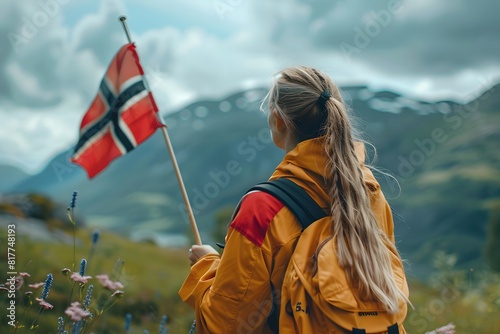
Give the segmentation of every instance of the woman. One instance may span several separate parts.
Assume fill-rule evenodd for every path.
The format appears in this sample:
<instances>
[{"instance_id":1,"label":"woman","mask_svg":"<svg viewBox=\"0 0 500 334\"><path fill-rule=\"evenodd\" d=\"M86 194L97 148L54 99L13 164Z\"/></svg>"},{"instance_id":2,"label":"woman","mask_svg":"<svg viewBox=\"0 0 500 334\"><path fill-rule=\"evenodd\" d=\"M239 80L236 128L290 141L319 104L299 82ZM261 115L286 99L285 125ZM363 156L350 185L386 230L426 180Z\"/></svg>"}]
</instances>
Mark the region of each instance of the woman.
<instances>
[{"instance_id":1,"label":"woman","mask_svg":"<svg viewBox=\"0 0 500 334\"><path fill-rule=\"evenodd\" d=\"M266 98L269 111L268 122L275 145L286 151L286 155L270 179L288 178L303 188L330 216L327 222L336 243L332 268L334 276L342 272L352 293L354 303L373 302L389 314L399 315L399 333L405 333L401 323L406 314L407 288L400 259L394 244L393 223L390 209L372 173L364 164L364 144L355 141L347 112L338 89L327 76L312 68L300 67L285 69L279 73ZM323 332L344 333L354 331L355 327L345 329L331 317L321 323L315 323L312 317L307 318L310 323L306 324L285 309L285 301L281 299L283 282L290 279L285 273L302 228L289 209L273 196L263 192L249 192L242 200L230 224L222 257L210 246L192 246L189 257L193 266L179 293L182 299L195 308L198 333L266 333ZM330 311L324 299L312 302L311 316ZM360 312L361 316L370 316L378 312Z\"/></svg>"}]
</instances>

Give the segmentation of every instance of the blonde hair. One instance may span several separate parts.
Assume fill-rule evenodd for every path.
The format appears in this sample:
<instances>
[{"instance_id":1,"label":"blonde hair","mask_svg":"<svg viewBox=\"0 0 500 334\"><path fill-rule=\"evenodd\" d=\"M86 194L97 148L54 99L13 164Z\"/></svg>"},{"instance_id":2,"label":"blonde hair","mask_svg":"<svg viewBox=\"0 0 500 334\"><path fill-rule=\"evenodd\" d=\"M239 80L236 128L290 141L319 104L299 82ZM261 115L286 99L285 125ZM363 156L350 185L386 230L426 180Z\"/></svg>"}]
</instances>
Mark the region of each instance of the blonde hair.
<instances>
[{"instance_id":1,"label":"blonde hair","mask_svg":"<svg viewBox=\"0 0 500 334\"><path fill-rule=\"evenodd\" d=\"M324 136L324 146L328 161L325 178L331 201L331 217L332 233L337 239L337 252L340 265L345 269L347 277L351 285L356 288L362 300L378 300L388 312L394 313L399 310L399 300L409 301L397 286L391 264L391 251L398 255L396 248L380 228L371 209L370 200L364 181L363 176L355 151L353 131L347 110L337 87L327 76L312 68L304 67L294 67L285 69L279 72L264 102L268 100L268 108L280 114L288 129L292 129L298 141ZM317 102L323 92L323 103ZM328 91L326 100L324 91Z\"/></svg>"}]
</instances>

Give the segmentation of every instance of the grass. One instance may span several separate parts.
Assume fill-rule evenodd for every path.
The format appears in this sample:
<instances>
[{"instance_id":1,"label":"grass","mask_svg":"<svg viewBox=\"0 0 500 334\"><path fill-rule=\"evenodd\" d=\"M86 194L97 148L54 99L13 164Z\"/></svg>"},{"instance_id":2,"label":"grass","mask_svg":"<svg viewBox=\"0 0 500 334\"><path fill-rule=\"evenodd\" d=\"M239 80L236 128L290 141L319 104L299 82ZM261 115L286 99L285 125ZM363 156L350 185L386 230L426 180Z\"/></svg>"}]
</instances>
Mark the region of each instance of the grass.
<instances>
[{"instance_id":1,"label":"grass","mask_svg":"<svg viewBox=\"0 0 500 334\"><path fill-rule=\"evenodd\" d=\"M500 276L487 271L461 270L455 269L456 257L438 251L434 259L435 272L431 276L429 282L410 281L410 297L415 309L410 308L405 323L405 327L409 333L425 333L450 322L456 324L456 333L495 333L500 326L500 319L496 316L500 311Z\"/></svg>"},{"instance_id":2,"label":"grass","mask_svg":"<svg viewBox=\"0 0 500 334\"><path fill-rule=\"evenodd\" d=\"M194 317L194 312L180 300L177 293L189 270L186 249L164 249L148 243L136 243L117 235L109 233L102 233L94 256L89 262L86 274L93 276L97 274L110 274L118 262L125 261L120 280L125 286L123 298L119 301L94 324L91 330L96 333L125 333L124 326L126 313L132 314L132 324L129 333L143 333L145 329L157 334L162 315L166 314L169 319L168 326L171 333L187 333ZM462 271L454 269L456 258L438 253L436 272L428 283L410 279L411 301L416 309L409 309L405 324L408 333L424 333L453 321L457 325L457 333L493 333L500 325L500 319L494 315L500 313L500 280L498 276L487 272ZM73 244L36 242L20 238L16 245L18 271L26 271L30 273L29 283L43 281L49 272L54 275L54 284L46 301L54 305L54 309L44 311L37 321L39 327L32 332L45 334L56 333L57 325L57 317L64 315L64 311L69 304L68 298L71 285L61 271L63 267L71 268L73 264ZM89 230L81 229L76 231L76 268L81 258L90 258L91 234ZM29 326L38 309L38 305L33 305L22 323ZM7 333L12 329L6 326L6 321L1 321L0 326L0 333ZM18 298L18 317L24 308L22 300ZM0 299L0 307L6 307L6 299ZM28 329L22 328L16 333L25 333ZM40 291L36 290L34 297L39 297ZM92 279L93 285L100 285Z\"/></svg>"},{"instance_id":3,"label":"grass","mask_svg":"<svg viewBox=\"0 0 500 334\"><path fill-rule=\"evenodd\" d=\"M120 236L104 232L100 237L95 254L88 264L86 275L111 274L117 262L124 263L120 278L125 287L123 297L93 325L92 331L99 333L124 333L124 318L127 313L132 313L132 324L130 333L142 333L145 328L157 334L162 315L166 314L169 318L170 333L180 333L187 332L194 318L194 314L191 309L180 301L177 292L188 272L189 266L186 249L162 249L152 244L132 242ZM64 311L70 303L68 299L72 284L60 271L65 267L73 269L73 244L34 242L19 237L16 244L17 262L17 270L27 272L31 275L25 284L43 281L48 273L53 273L54 282L47 301L55 307L51 310L45 310L37 320L39 327L36 332L45 334L56 333L58 316L64 316ZM81 258L89 258L91 232L87 230L76 230L76 272ZM31 305L23 323L26 326L30 324L38 309L38 305ZM29 302L26 297L15 296L18 301L17 314L18 318ZM1 321L0 326L0 333L8 333L11 328L6 326L6 321ZM6 307L8 301L2 297L0 307ZM98 287L99 283L94 278L87 285L91 283ZM39 297L40 291L36 290L32 299ZM23 334L26 329L16 331ZM73 301L79 296L75 294ZM96 303L96 297L91 303Z\"/></svg>"}]
</instances>

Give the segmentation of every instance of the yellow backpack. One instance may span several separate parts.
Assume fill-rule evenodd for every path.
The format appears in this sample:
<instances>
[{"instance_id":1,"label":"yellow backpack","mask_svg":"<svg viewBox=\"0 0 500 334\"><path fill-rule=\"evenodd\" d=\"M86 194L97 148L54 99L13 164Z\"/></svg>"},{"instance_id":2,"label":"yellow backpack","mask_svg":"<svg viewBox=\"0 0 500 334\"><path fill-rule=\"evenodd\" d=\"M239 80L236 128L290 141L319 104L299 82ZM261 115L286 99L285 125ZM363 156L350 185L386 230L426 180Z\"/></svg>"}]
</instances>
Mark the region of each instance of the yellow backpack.
<instances>
[{"instance_id":1,"label":"yellow backpack","mask_svg":"<svg viewBox=\"0 0 500 334\"><path fill-rule=\"evenodd\" d=\"M281 292L281 300L275 309L279 314L279 333L309 333L402 334L406 333L402 324L406 316L407 304L400 299L399 312L390 315L377 301L363 301L359 299L355 290L349 285L345 272L338 262L336 251L336 238L331 236L330 218L301 187L289 180L283 178L255 185L251 190L260 190L272 194L291 210L303 226L303 231L298 240L286 271ZM391 251L392 265L395 279L401 291L408 297L408 288L401 259ZM269 317L269 322L278 321L278 317L276 312Z\"/></svg>"}]
</instances>

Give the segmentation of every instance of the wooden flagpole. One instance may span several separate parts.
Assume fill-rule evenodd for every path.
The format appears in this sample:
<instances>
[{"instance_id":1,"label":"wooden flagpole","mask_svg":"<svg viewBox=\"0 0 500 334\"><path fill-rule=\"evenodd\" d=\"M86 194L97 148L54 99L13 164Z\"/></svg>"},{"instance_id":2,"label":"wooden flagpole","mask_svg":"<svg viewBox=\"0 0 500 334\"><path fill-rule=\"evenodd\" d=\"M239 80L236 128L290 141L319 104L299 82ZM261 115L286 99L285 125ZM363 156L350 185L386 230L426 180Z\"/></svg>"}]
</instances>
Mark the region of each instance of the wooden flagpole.
<instances>
[{"instance_id":1,"label":"wooden flagpole","mask_svg":"<svg viewBox=\"0 0 500 334\"><path fill-rule=\"evenodd\" d=\"M191 206L189 200L182 177L180 171L167 130L166 125L160 113L158 111L157 116L160 122L163 126L161 127L162 131L172 162L174 169L181 191L186 208L187 212L196 242L198 245L202 245L201 239ZM120 16L119 19L122 24L129 43L133 43L131 39L130 33L127 25L125 16ZM147 82L145 76L144 78L147 85Z\"/></svg>"}]
</instances>

